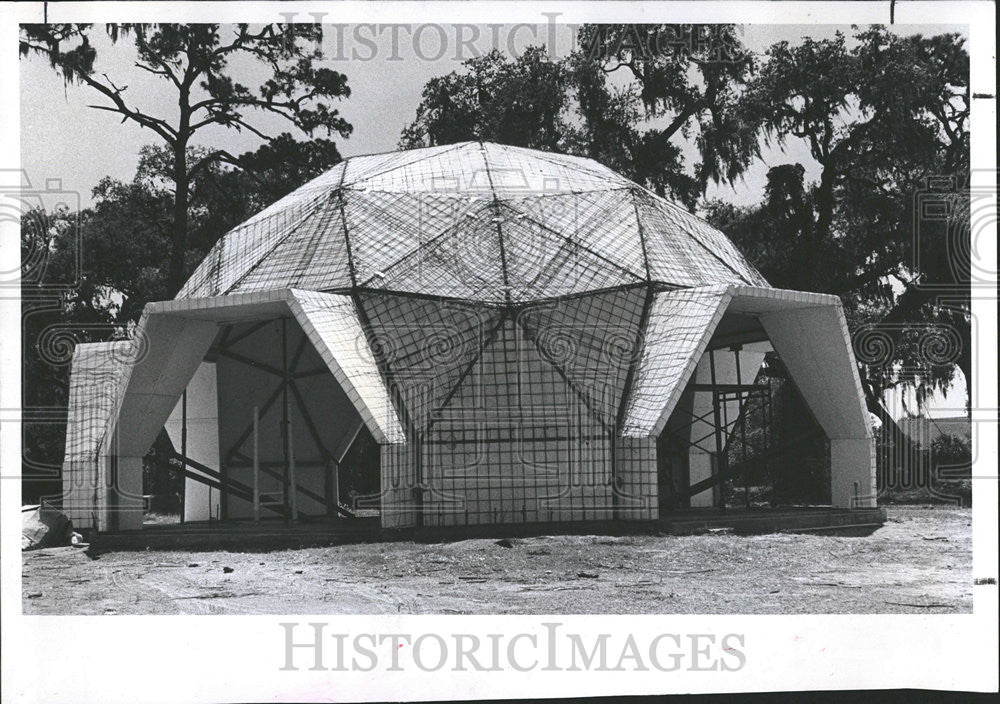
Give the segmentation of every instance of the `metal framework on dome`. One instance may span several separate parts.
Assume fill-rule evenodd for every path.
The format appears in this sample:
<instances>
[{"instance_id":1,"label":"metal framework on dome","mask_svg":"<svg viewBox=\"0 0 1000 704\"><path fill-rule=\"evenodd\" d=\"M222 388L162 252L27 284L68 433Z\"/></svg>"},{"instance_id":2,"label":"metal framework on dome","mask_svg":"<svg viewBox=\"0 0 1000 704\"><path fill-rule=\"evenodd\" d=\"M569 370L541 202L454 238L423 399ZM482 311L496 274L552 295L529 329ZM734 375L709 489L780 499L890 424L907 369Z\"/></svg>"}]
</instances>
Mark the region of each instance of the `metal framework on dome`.
<instances>
[{"instance_id":1,"label":"metal framework on dome","mask_svg":"<svg viewBox=\"0 0 1000 704\"><path fill-rule=\"evenodd\" d=\"M433 296L490 304L519 303L647 282L671 289L729 283L767 287L767 283L725 236L702 220L591 160L489 143L468 143L349 159L280 200L221 238L190 278L177 297L203 297L288 287L339 293L366 290Z\"/></svg>"},{"instance_id":2,"label":"metal framework on dome","mask_svg":"<svg viewBox=\"0 0 1000 704\"><path fill-rule=\"evenodd\" d=\"M343 513L328 482L362 425L381 447L381 494L375 499L385 527L656 517L658 509L657 443L727 314L736 311L754 321L753 339L770 339L799 377L823 354L833 370L823 388L804 378L804 395L823 407L817 414L836 446L837 469L862 461L867 424L839 302L833 297L772 289L724 235L690 213L588 159L487 143L466 143L350 159L278 201L219 239L174 300L153 305L137 330L166 349L147 366L122 371L112 401L95 412L107 418L98 451L140 458L206 355L218 366L218 467L182 454L183 468L227 494L226 511L245 514L253 490L248 472L277 481L280 514L293 519L301 512ZM715 453L721 453L754 390L716 379L712 373ZM857 488L834 481L835 502L869 501L865 476ZM75 398L96 408L85 372L74 363ZM262 461L248 444L257 428L272 450ZM801 339L797 330L808 330L816 342Z\"/></svg>"}]
</instances>

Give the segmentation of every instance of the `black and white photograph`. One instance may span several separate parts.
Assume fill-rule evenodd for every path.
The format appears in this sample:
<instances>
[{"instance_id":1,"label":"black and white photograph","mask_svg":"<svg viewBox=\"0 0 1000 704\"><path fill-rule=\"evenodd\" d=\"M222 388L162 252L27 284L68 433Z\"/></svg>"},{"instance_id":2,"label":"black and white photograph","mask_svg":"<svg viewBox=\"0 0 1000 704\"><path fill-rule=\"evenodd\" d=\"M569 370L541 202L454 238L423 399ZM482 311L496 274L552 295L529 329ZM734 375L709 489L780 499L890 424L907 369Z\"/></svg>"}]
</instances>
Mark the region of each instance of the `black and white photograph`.
<instances>
[{"instance_id":1,"label":"black and white photograph","mask_svg":"<svg viewBox=\"0 0 1000 704\"><path fill-rule=\"evenodd\" d=\"M997 692L997 225L995 5L988 2L470 3L5 3L3 25L2 382L4 701L356 701L901 688Z\"/></svg>"}]
</instances>

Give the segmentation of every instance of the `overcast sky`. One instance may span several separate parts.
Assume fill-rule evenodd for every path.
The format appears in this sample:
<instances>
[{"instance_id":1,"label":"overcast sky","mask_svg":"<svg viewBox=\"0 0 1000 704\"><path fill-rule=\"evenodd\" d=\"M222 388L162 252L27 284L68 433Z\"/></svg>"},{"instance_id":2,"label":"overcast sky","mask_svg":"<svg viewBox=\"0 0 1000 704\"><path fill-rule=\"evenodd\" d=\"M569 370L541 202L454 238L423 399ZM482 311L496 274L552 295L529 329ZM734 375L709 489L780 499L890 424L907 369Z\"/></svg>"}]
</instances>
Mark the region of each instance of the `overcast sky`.
<instances>
[{"instance_id":1,"label":"overcast sky","mask_svg":"<svg viewBox=\"0 0 1000 704\"><path fill-rule=\"evenodd\" d=\"M484 53L495 47L509 53L521 51L530 44L545 44L551 55L564 56L571 48L575 30L567 25L533 27L481 26L460 30L451 26L375 31L328 26L323 47L328 65L347 75L352 95L335 105L355 128L349 140L337 140L342 153L346 156L394 150L402 129L412 121L426 80L456 70L472 52ZM108 113L86 107L103 99L89 87L66 86L42 57L21 60L21 105L22 167L33 184L58 177L66 189L79 192L82 202L89 205L91 189L106 175L129 181L133 175L140 146L158 141L156 134ZM98 51L97 70L126 88L127 101L157 115L175 115L173 94L161 79L134 68L134 55L127 41L113 46L101 30L92 32L92 41ZM802 162L811 178L818 174L803 142L793 139L783 147L771 146L735 187L711 186L708 196L741 203L758 202L768 167L778 163ZM838 28L850 36L850 26L762 25L743 27L743 41L752 51L763 52L771 43L783 39L796 43L802 36L831 37ZM203 146L222 147L236 154L256 148L261 142L255 135L217 128L199 131L195 141ZM266 77L259 65L234 64L234 76L252 88ZM251 123L271 134L295 130L279 117L261 114ZM897 27L901 33L959 31L961 27ZM692 144L681 144L691 165L698 157Z\"/></svg>"}]
</instances>

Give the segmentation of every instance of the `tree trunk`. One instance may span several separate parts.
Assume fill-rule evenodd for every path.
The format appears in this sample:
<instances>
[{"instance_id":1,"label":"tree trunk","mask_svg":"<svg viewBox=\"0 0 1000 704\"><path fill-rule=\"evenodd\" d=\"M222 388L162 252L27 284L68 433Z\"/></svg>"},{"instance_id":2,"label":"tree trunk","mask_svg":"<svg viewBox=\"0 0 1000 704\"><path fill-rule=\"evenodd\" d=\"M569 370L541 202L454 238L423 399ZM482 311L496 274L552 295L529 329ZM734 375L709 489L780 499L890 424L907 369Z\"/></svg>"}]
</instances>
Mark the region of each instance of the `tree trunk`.
<instances>
[{"instance_id":1,"label":"tree trunk","mask_svg":"<svg viewBox=\"0 0 1000 704\"><path fill-rule=\"evenodd\" d=\"M186 161L186 140L179 140L173 145L174 167L173 179L175 186L173 209L172 238L167 281L168 297L173 298L185 282L185 264L187 248L188 230L189 180Z\"/></svg>"},{"instance_id":2,"label":"tree trunk","mask_svg":"<svg viewBox=\"0 0 1000 704\"><path fill-rule=\"evenodd\" d=\"M813 277L822 270L821 263L825 247L828 243L832 226L835 203L834 189L835 179L835 170L830 164L824 166L816 193L815 204L817 214L815 226L812 233L812 246L808 248L809 253L806 271ZM819 289L813 288L808 289L827 291L829 282L823 280Z\"/></svg>"}]
</instances>

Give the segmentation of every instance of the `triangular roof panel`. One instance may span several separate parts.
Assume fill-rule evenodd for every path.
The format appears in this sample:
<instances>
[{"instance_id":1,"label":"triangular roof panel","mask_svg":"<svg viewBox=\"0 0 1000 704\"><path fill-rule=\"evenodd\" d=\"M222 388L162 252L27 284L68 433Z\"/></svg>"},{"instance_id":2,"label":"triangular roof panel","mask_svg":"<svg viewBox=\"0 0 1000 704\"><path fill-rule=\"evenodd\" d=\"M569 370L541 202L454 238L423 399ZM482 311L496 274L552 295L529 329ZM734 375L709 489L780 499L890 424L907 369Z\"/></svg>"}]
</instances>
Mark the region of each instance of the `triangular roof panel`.
<instances>
[{"instance_id":1,"label":"triangular roof panel","mask_svg":"<svg viewBox=\"0 0 1000 704\"><path fill-rule=\"evenodd\" d=\"M221 238L177 296L181 298L204 297L245 290L369 288L392 288L376 278L401 262L420 262L420 249L434 250L425 258L438 263L442 257L440 238L453 243L468 239L474 250L482 244L483 220L495 221L511 240L510 262L500 247L477 249L475 256L495 258L516 300L526 301L646 280L681 287L739 284L766 286L766 282L724 235L700 219L590 159L490 143L470 142L351 158L268 207ZM444 275L421 284L419 293L493 302L497 299L495 286L459 290L452 276ZM541 243L533 257L527 243L534 239Z\"/></svg>"},{"instance_id":2,"label":"triangular roof panel","mask_svg":"<svg viewBox=\"0 0 1000 704\"><path fill-rule=\"evenodd\" d=\"M727 286L657 292L649 312L641 355L637 367L621 431L622 436L644 437L658 434L677 401L687 380L691 375L724 311L731 294Z\"/></svg>"},{"instance_id":3,"label":"triangular roof panel","mask_svg":"<svg viewBox=\"0 0 1000 704\"><path fill-rule=\"evenodd\" d=\"M359 320L351 296L294 290L289 305L294 316L357 410L377 441L381 443L399 443L404 441L404 434L375 359Z\"/></svg>"}]
</instances>

